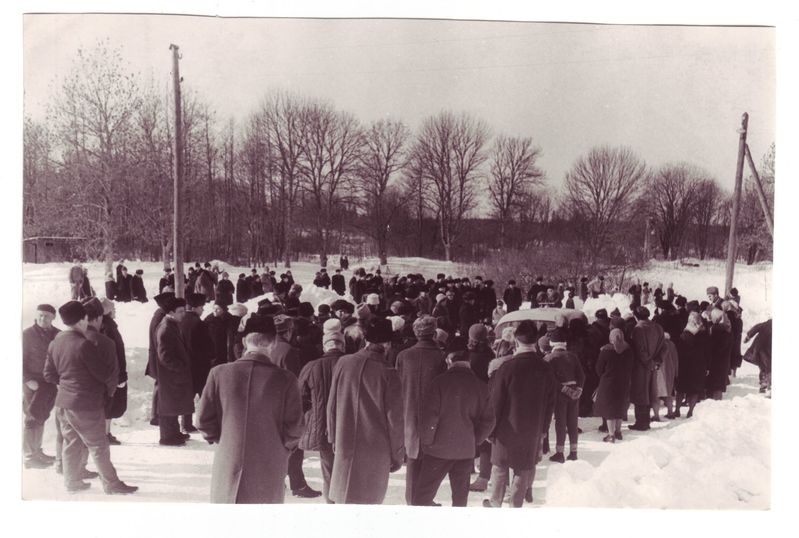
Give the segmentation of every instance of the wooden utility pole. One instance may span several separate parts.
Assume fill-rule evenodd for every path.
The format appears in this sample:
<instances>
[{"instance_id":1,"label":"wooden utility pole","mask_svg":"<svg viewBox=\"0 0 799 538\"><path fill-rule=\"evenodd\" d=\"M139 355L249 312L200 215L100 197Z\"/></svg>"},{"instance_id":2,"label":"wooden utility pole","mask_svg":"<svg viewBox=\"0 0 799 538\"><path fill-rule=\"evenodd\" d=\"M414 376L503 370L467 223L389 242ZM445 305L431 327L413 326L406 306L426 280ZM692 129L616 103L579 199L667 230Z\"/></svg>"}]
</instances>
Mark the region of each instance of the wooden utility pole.
<instances>
[{"instance_id":1,"label":"wooden utility pole","mask_svg":"<svg viewBox=\"0 0 799 538\"><path fill-rule=\"evenodd\" d=\"M183 299L185 290L183 267L182 222L182 213L181 200L182 196L184 163L181 88L180 90L181 78L179 72L179 49L177 45L171 44L173 71L173 81L175 105L174 173L173 192L174 209L173 214L173 248L175 283L175 296Z\"/></svg>"},{"instance_id":2,"label":"wooden utility pole","mask_svg":"<svg viewBox=\"0 0 799 538\"><path fill-rule=\"evenodd\" d=\"M748 113L745 112L742 117L739 140L739 147L735 181L735 187L731 211L731 218L726 269L725 292L725 296L729 293L733 285L734 268L737 255L737 223L739 212L742 184L744 161L746 150L746 137L748 125Z\"/></svg>"},{"instance_id":3,"label":"wooden utility pole","mask_svg":"<svg viewBox=\"0 0 799 538\"><path fill-rule=\"evenodd\" d=\"M760 177L755 167L748 144L747 144L745 149L746 153L746 158L755 182L756 190L764 215L767 224L773 240L774 234L774 227L773 218L765 194Z\"/></svg>"}]
</instances>

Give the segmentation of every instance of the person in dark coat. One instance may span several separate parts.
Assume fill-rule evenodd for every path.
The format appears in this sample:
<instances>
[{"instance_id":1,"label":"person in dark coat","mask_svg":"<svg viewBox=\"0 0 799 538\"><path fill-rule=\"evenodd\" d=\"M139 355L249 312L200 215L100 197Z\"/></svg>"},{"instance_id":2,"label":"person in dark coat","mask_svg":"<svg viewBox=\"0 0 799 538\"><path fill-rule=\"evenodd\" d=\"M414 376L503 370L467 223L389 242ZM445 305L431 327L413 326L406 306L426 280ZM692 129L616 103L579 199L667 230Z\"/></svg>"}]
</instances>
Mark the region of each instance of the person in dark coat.
<instances>
[{"instance_id":1,"label":"person in dark coat","mask_svg":"<svg viewBox=\"0 0 799 538\"><path fill-rule=\"evenodd\" d=\"M166 314L164 307L167 302L175 297L175 294L171 292L163 292L153 298L158 306L151 319L149 327L149 337L148 360L145 371L145 375L151 377L154 381L153 393L151 402L151 425L158 425L158 389L157 366L157 351L156 334L158 327Z\"/></svg>"},{"instance_id":2,"label":"person in dark coat","mask_svg":"<svg viewBox=\"0 0 799 538\"><path fill-rule=\"evenodd\" d=\"M678 374L676 382L676 388L678 395L677 402L681 401L683 396L687 398L689 409L687 417L691 419L696 403L704 392L707 367L706 346L704 342L706 338L704 325L699 313L693 311L689 316L686 326L677 343L678 359ZM676 418L680 416L679 405L675 413Z\"/></svg>"},{"instance_id":3,"label":"person in dark coat","mask_svg":"<svg viewBox=\"0 0 799 538\"><path fill-rule=\"evenodd\" d=\"M627 419L629 404L630 383L633 359L632 350L625 340L623 333L620 329L612 329L608 337L609 342L601 347L596 363L596 372L599 377L599 383L593 408L594 415L603 418L607 423L607 434L602 441L613 443L622 439L621 426L622 421Z\"/></svg>"},{"instance_id":4,"label":"person in dark coat","mask_svg":"<svg viewBox=\"0 0 799 538\"><path fill-rule=\"evenodd\" d=\"M159 294L163 293L164 288L168 286L174 287L174 275L172 272L171 268L164 268L164 276L159 279ZM190 272L193 272L193 270L190 266Z\"/></svg>"},{"instance_id":5,"label":"person in dark coat","mask_svg":"<svg viewBox=\"0 0 799 538\"><path fill-rule=\"evenodd\" d=\"M514 476L510 485L511 503L513 507L521 507L526 494L534 481L536 464L540 459L544 427L554 408L555 398L560 386L551 367L536 350L538 330L532 321L524 320L516 327L515 338L517 347L515 355L494 372L489 386L491 404L495 414L495 426L491 436L493 444L491 457L493 466L491 498L483 501L484 507L500 507L503 501L509 477L509 470L513 468ZM533 502L530 495L528 501Z\"/></svg>"},{"instance_id":6,"label":"person in dark coat","mask_svg":"<svg viewBox=\"0 0 799 538\"><path fill-rule=\"evenodd\" d=\"M553 351L544 357L544 361L550 364L560 385L555 404L554 414L556 434L556 453L550 457L550 461L564 463L564 452L566 436L568 431L570 450L568 460L577 460L578 428L578 419L579 403L585 380L585 375L579 357L574 353L566 349L569 337L563 329L557 329L549 335L549 341Z\"/></svg>"},{"instance_id":7,"label":"person in dark coat","mask_svg":"<svg viewBox=\"0 0 799 538\"><path fill-rule=\"evenodd\" d=\"M94 297L96 295L95 292L91 286L89 277L88 276L88 270L85 268L83 268L83 273L84 273L79 295L81 300L88 298Z\"/></svg>"},{"instance_id":8,"label":"person in dark coat","mask_svg":"<svg viewBox=\"0 0 799 538\"><path fill-rule=\"evenodd\" d=\"M132 299L139 302L144 303L148 302L147 295L143 280L143 270L137 269L134 276L131 279L131 289Z\"/></svg>"},{"instance_id":9,"label":"person in dark coat","mask_svg":"<svg viewBox=\"0 0 799 538\"><path fill-rule=\"evenodd\" d=\"M633 366L631 377L631 383L630 398L635 407L635 423L628 427L633 430L644 431L650 429L650 406L654 403L651 398L651 389L653 373L658 367L665 338L663 328L655 323L649 320L650 312L645 306L635 308L634 317L638 321L632 330Z\"/></svg>"},{"instance_id":10,"label":"person in dark coat","mask_svg":"<svg viewBox=\"0 0 799 538\"><path fill-rule=\"evenodd\" d=\"M710 353L708 367L708 374L706 382L706 387L709 397L715 400L721 400L729 381L731 349L733 341L729 319L722 310L715 308L711 310L710 347Z\"/></svg>"},{"instance_id":11,"label":"person in dark coat","mask_svg":"<svg viewBox=\"0 0 799 538\"><path fill-rule=\"evenodd\" d=\"M245 354L235 362L218 366L211 371L198 406L197 425L207 442L218 444L214 457L211 482L211 503L283 503L285 494L284 482L288 466L289 453L297 446L303 430L302 406L296 378L293 374L274 365L267 355L267 349L271 339L260 333L251 333L244 338Z\"/></svg>"},{"instance_id":12,"label":"person in dark coat","mask_svg":"<svg viewBox=\"0 0 799 538\"><path fill-rule=\"evenodd\" d=\"M122 418L127 408L127 385L128 377L124 342L115 319L115 307L113 302L104 298L101 302L103 309L103 317L99 332L114 342L116 355L118 378L118 383L113 396L106 404L106 427L108 439L111 445L120 445L120 441L111 433L111 419Z\"/></svg>"},{"instance_id":13,"label":"person in dark coat","mask_svg":"<svg viewBox=\"0 0 799 538\"><path fill-rule=\"evenodd\" d=\"M193 292L205 295L207 301L212 302L217 300L214 278L209 270L200 268L198 263L195 268ZM223 287L228 293L221 301L226 307L233 303L233 284L228 281L231 289L227 289L227 284Z\"/></svg>"},{"instance_id":14,"label":"person in dark coat","mask_svg":"<svg viewBox=\"0 0 799 538\"><path fill-rule=\"evenodd\" d=\"M122 302L131 302L133 294L132 285L132 276L128 274L126 266L122 266L118 268L117 283L116 300Z\"/></svg>"},{"instance_id":15,"label":"person in dark coat","mask_svg":"<svg viewBox=\"0 0 799 538\"><path fill-rule=\"evenodd\" d=\"M771 359L772 337L772 320L770 319L753 326L747 333L743 341L745 343L754 338L753 342L747 350L743 358L747 361L758 366L759 370L760 392L763 393L771 389Z\"/></svg>"},{"instance_id":16,"label":"person in dark coat","mask_svg":"<svg viewBox=\"0 0 799 538\"><path fill-rule=\"evenodd\" d=\"M327 272L325 268L320 269L320 276L319 287L326 289L330 288L331 283L331 279Z\"/></svg>"},{"instance_id":17,"label":"person in dark coat","mask_svg":"<svg viewBox=\"0 0 799 538\"><path fill-rule=\"evenodd\" d=\"M519 309L522 303L522 292L516 285L515 280L509 280L508 285L504 291L503 298L508 313L516 311Z\"/></svg>"},{"instance_id":18,"label":"person in dark coat","mask_svg":"<svg viewBox=\"0 0 799 538\"><path fill-rule=\"evenodd\" d=\"M110 300L116 300L117 294L117 286L116 282L112 273L108 273L106 277L105 286L105 293L106 297Z\"/></svg>"},{"instance_id":19,"label":"person in dark coat","mask_svg":"<svg viewBox=\"0 0 799 538\"><path fill-rule=\"evenodd\" d=\"M479 323L472 326L469 330L467 347L470 366L476 377L487 385L488 381L488 365L495 357L494 353L488 344L488 333L485 325ZM485 491L489 482L491 470L491 443L486 439L477 446L477 453L479 457L479 475L469 487L470 491Z\"/></svg>"},{"instance_id":20,"label":"person in dark coat","mask_svg":"<svg viewBox=\"0 0 799 538\"><path fill-rule=\"evenodd\" d=\"M475 324L481 321L482 317L480 308L477 302L477 298L474 292L470 291L464 294L463 298L463 302L459 310L459 316L458 314L460 335L465 338L468 337L469 329Z\"/></svg>"},{"instance_id":21,"label":"person in dark coat","mask_svg":"<svg viewBox=\"0 0 799 538\"><path fill-rule=\"evenodd\" d=\"M247 315L248 311L247 307L240 303L236 303L229 306L227 310L228 314L227 321L228 321L227 332L227 362L233 362L243 355L243 339L244 335L242 331L242 319Z\"/></svg>"},{"instance_id":22,"label":"person in dark coat","mask_svg":"<svg viewBox=\"0 0 799 538\"><path fill-rule=\"evenodd\" d=\"M261 278L258 274L256 269L254 267L249 278L250 280L250 297L253 298L259 297L264 294L263 284L262 283Z\"/></svg>"},{"instance_id":23,"label":"person in dark coat","mask_svg":"<svg viewBox=\"0 0 799 538\"><path fill-rule=\"evenodd\" d=\"M179 416L194 413L194 392L191 368L191 359L185 342L180 331L180 324L185 315L186 300L179 298L166 300L164 306L165 315L156 332L159 421L160 437L159 444L170 446L183 446L189 435L181 433L178 421Z\"/></svg>"},{"instance_id":24,"label":"person in dark coat","mask_svg":"<svg viewBox=\"0 0 799 538\"><path fill-rule=\"evenodd\" d=\"M216 286L216 300L222 304L229 306L234 303L233 301L235 290L234 284L229 280L229 276L227 272L222 272L221 277Z\"/></svg>"},{"instance_id":25,"label":"person in dark coat","mask_svg":"<svg viewBox=\"0 0 799 538\"><path fill-rule=\"evenodd\" d=\"M305 365L300 373L299 382L305 420L305 430L300 440L299 447L303 451L314 450L319 451L323 484L322 492L326 502L332 503L329 494L330 482L334 461L333 447L328 440L327 423L327 405L331 388L333 370L338 360L344 353L344 339L342 334L337 331L325 335L323 341L324 354L319 358Z\"/></svg>"},{"instance_id":26,"label":"person in dark coat","mask_svg":"<svg viewBox=\"0 0 799 538\"><path fill-rule=\"evenodd\" d=\"M84 270L81 264L76 261L76 264L69 270L69 279L71 291L71 300L77 300L81 297L84 275Z\"/></svg>"},{"instance_id":27,"label":"person in dark coat","mask_svg":"<svg viewBox=\"0 0 799 538\"><path fill-rule=\"evenodd\" d=\"M56 458L44 453L41 446L44 430L44 425L53 409L57 390L56 386L46 381L43 374L49 345L60 331L52 325L56 312L54 307L48 304L42 304L37 307L33 325L22 331L23 412L25 416L23 440L23 449L26 468L46 468L52 465Z\"/></svg>"},{"instance_id":28,"label":"person in dark coat","mask_svg":"<svg viewBox=\"0 0 799 538\"><path fill-rule=\"evenodd\" d=\"M610 320L606 309L602 308L596 311L595 315L596 319L586 330L586 338L583 353L583 365L586 376L586 380L580 402L580 416L584 417L593 416L594 403L592 399L595 390L599 382L599 376L596 365L601 349L609 342ZM607 425L604 421L599 431L608 432Z\"/></svg>"},{"instance_id":29,"label":"person in dark coat","mask_svg":"<svg viewBox=\"0 0 799 538\"><path fill-rule=\"evenodd\" d=\"M117 384L116 360L102 360L98 347L84 335L89 331L87 311L78 301L71 301L59 307L59 315L67 329L58 333L49 346L43 374L46 381L58 386L55 403L57 419L63 438L63 473L67 491L76 492L88 489L92 484L83 481L87 451L91 455L100 477L106 494L126 494L135 492L138 488L126 484L120 480L110 458L110 448L106 434L104 405L106 398L112 396ZM102 305L98 316L102 318ZM106 338L96 333L102 339Z\"/></svg>"},{"instance_id":30,"label":"person in dark coat","mask_svg":"<svg viewBox=\"0 0 799 538\"><path fill-rule=\"evenodd\" d=\"M742 357L741 348L743 332L743 323L738 308L729 301L722 302L722 309L728 317L732 337L730 367L732 377L736 376L737 369L742 365Z\"/></svg>"},{"instance_id":31,"label":"person in dark coat","mask_svg":"<svg viewBox=\"0 0 799 538\"><path fill-rule=\"evenodd\" d=\"M268 349L268 355L275 365L291 372L295 377L299 377L304 366L300 349L292 345L294 328L294 319L288 316L281 314L274 317L274 323L276 335ZM288 464L288 472L290 487L294 496L305 498L314 498L320 496L321 492L312 488L307 484L302 466L304 455L303 449L295 448L292 452Z\"/></svg>"},{"instance_id":32,"label":"person in dark coat","mask_svg":"<svg viewBox=\"0 0 799 538\"><path fill-rule=\"evenodd\" d=\"M453 506L465 507L468 501L470 473L473 463L474 452L470 447L482 444L494 428L495 418L490 402L487 385L476 377L469 364L469 353L464 349L449 354L446 360L448 369L432 381L424 398L419 424L421 451L423 455L421 466L413 494L413 505L432 506L437 492L445 476L449 476Z\"/></svg>"},{"instance_id":33,"label":"person in dark coat","mask_svg":"<svg viewBox=\"0 0 799 538\"><path fill-rule=\"evenodd\" d=\"M213 307L212 314L206 317L203 321L208 329L212 344L211 368L228 362L228 335L231 324L232 326L231 317L226 306L216 301Z\"/></svg>"},{"instance_id":34,"label":"person in dark coat","mask_svg":"<svg viewBox=\"0 0 799 538\"><path fill-rule=\"evenodd\" d=\"M346 284L344 276L341 273L341 269L336 269L335 274L331 278L331 287L339 296L343 296L346 292Z\"/></svg>"},{"instance_id":35,"label":"person in dark coat","mask_svg":"<svg viewBox=\"0 0 799 538\"><path fill-rule=\"evenodd\" d=\"M251 295L251 291L250 282L244 272L239 275L235 290L236 302L239 303L244 303L249 300Z\"/></svg>"},{"instance_id":36,"label":"person in dark coat","mask_svg":"<svg viewBox=\"0 0 799 538\"><path fill-rule=\"evenodd\" d=\"M392 336L391 325L388 320L373 317L366 328L367 346L356 354L342 356L334 367L327 409L327 423L328 439L334 450L335 457L330 484L330 497L336 504L381 504L386 496L390 473L401 469L404 455L404 437L402 389L399 373L386 364L387 349Z\"/></svg>"},{"instance_id":37,"label":"person in dark coat","mask_svg":"<svg viewBox=\"0 0 799 538\"><path fill-rule=\"evenodd\" d=\"M193 393L199 396L203 391L211 366L214 356L214 343L211 337L209 326L200 319L206 300L204 295L191 293L187 298L187 309L183 318L179 323L180 332L190 358L190 365L192 380ZM183 414L182 419L183 431L187 433L194 433L198 429L192 424L192 414Z\"/></svg>"},{"instance_id":38,"label":"person in dark coat","mask_svg":"<svg viewBox=\"0 0 799 538\"><path fill-rule=\"evenodd\" d=\"M436 327L435 319L425 315L414 322L413 327L417 342L414 346L399 353L397 357L397 371L401 382L404 430L404 443L406 458L406 503L412 505L415 482L421 467L420 436L418 423L422 410L423 399L433 379L446 370L444 355L433 339Z\"/></svg>"}]
</instances>

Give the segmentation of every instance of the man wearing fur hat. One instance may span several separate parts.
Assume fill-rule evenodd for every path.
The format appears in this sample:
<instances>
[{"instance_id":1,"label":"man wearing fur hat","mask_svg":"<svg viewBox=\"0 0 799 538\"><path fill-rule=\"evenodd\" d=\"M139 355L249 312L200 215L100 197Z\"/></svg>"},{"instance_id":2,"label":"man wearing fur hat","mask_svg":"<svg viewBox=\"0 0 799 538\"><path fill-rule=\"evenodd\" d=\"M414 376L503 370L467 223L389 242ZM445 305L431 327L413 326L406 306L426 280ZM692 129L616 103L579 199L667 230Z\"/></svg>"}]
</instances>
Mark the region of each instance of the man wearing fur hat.
<instances>
[{"instance_id":1,"label":"man wearing fur hat","mask_svg":"<svg viewBox=\"0 0 799 538\"><path fill-rule=\"evenodd\" d=\"M326 410L330 392L333 370L338 360L344 353L344 338L340 331L335 329L335 323L331 320L330 324L325 323L325 332L322 339L324 354L319 358L305 365L299 376L300 390L305 418L305 430L299 444L301 450L319 450L323 484L322 492L327 503L332 503L329 496L330 479L333 467L334 459L333 449L328 439Z\"/></svg>"},{"instance_id":2,"label":"man wearing fur hat","mask_svg":"<svg viewBox=\"0 0 799 538\"><path fill-rule=\"evenodd\" d=\"M632 331L632 344L634 359L631 379L630 394L630 402L634 404L635 416L635 423L629 426L629 429L641 431L650 430L650 406L659 405L659 401L651 397L651 386L655 370L660 367L661 355L665 345L664 331L662 327L650 320L650 312L645 306L635 307L634 313L636 324Z\"/></svg>"},{"instance_id":3,"label":"man wearing fur hat","mask_svg":"<svg viewBox=\"0 0 799 538\"><path fill-rule=\"evenodd\" d=\"M415 345L399 353L397 357L397 371L401 382L404 426L404 445L407 458L406 465L406 489L405 498L408 505L412 504L414 487L421 466L420 435L418 424L422 411L423 399L433 379L446 370L443 352L433 340L436 328L436 320L430 316L423 316L415 321L413 325L414 333L418 341Z\"/></svg>"},{"instance_id":4,"label":"man wearing fur hat","mask_svg":"<svg viewBox=\"0 0 799 538\"><path fill-rule=\"evenodd\" d=\"M381 504L385 498L390 473L400 470L404 456L401 384L398 373L385 363L392 335L390 321L372 317L366 327L366 347L357 353L340 358L334 368L327 408L327 425L328 439L334 449L335 456L330 483L330 499L340 504Z\"/></svg>"},{"instance_id":5,"label":"man wearing fur hat","mask_svg":"<svg viewBox=\"0 0 799 538\"><path fill-rule=\"evenodd\" d=\"M148 301L147 295L143 280L143 269L137 269L131 281L131 288L132 296L133 300L143 303L149 302Z\"/></svg>"},{"instance_id":6,"label":"man wearing fur hat","mask_svg":"<svg viewBox=\"0 0 799 538\"><path fill-rule=\"evenodd\" d=\"M373 316L371 309L365 304L361 304L355 309L357 319L356 323L348 325L342 330L345 338L346 352L351 354L361 350L365 345L365 333L366 325Z\"/></svg>"},{"instance_id":7,"label":"man wearing fur hat","mask_svg":"<svg viewBox=\"0 0 799 538\"><path fill-rule=\"evenodd\" d=\"M191 368L191 360L180 330L180 324L185 315L186 300L179 298L170 298L164 304L165 316L159 325L156 333L159 418L160 439L159 444L169 446L183 446L189 436L181 433L178 421L179 416L194 413L194 391Z\"/></svg>"},{"instance_id":8,"label":"man wearing fur hat","mask_svg":"<svg viewBox=\"0 0 799 538\"><path fill-rule=\"evenodd\" d=\"M43 373L49 345L60 331L52 325L56 312L54 307L48 304L42 304L37 306L33 325L25 329L22 334L23 368L23 409L25 416L23 441L24 439L25 468L45 468L52 465L55 458L44 453L41 446L45 423L52 411L57 390L55 386L45 380Z\"/></svg>"},{"instance_id":9,"label":"man wearing fur hat","mask_svg":"<svg viewBox=\"0 0 799 538\"><path fill-rule=\"evenodd\" d=\"M336 269L334 274L331 278L331 287L339 296L343 296L346 291L346 284L344 276L341 273L341 269Z\"/></svg>"},{"instance_id":10,"label":"man wearing fur hat","mask_svg":"<svg viewBox=\"0 0 799 538\"><path fill-rule=\"evenodd\" d=\"M193 392L197 395L201 395L211 368L214 346L208 326L200 319L206 300L205 295L192 293L187 296L187 309L183 318L179 323L180 332L190 357ZM182 416L183 430L187 433L193 433L197 429L193 426L191 413Z\"/></svg>"},{"instance_id":11,"label":"man wearing fur hat","mask_svg":"<svg viewBox=\"0 0 799 538\"><path fill-rule=\"evenodd\" d=\"M125 484L120 480L110 459L110 449L106 433L104 408L106 397L113 394L117 384L116 360L102 360L96 345L84 336L89 329L86 309L78 301L71 301L59 307L59 314L67 329L59 333L49 346L44 371L44 379L58 386L55 404L57 415L64 441L63 454L63 473L67 491L76 492L88 489L91 484L82 480L87 448L97 468L106 494L125 494L134 492L139 488ZM102 307L97 317L102 318Z\"/></svg>"}]
</instances>

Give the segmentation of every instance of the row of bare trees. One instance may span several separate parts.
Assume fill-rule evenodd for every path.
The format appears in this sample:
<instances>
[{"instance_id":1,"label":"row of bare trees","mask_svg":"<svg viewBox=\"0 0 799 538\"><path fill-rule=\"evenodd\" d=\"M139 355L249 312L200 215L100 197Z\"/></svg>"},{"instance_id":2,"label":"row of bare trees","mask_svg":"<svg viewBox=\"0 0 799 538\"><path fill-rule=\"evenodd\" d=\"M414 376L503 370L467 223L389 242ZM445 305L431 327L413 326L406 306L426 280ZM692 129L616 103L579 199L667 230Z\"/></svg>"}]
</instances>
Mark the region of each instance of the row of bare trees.
<instances>
[{"instance_id":1,"label":"row of bare trees","mask_svg":"<svg viewBox=\"0 0 799 538\"><path fill-rule=\"evenodd\" d=\"M445 111L425 119L415 133L399 119L383 119L364 125L331 103L281 91L267 91L251 115L239 121L220 121L211 106L189 88L183 89L185 237L187 257L194 259L220 258L251 263L282 260L288 266L299 251L318 253L323 267L331 253L344 251L351 242L370 240L383 263L397 240L418 234L418 255L431 255L430 229L448 261L475 243L473 219L487 213L496 229L488 247L515 248L557 241L569 243L594 263L626 237L623 229L652 217L663 257L672 258L686 251L686 236L702 258L708 253L710 229L724 225L726 196L710 176L688 164L668 165L652 171L628 148L599 147L578 158L568 173L561 196L550 196L545 187L545 173L537 164L543 150L529 137L493 136L487 122L468 114ZM25 234L82 237L86 255L111 261L120 257L168 258L171 247L172 165L173 154L169 86L131 74L119 50L102 41L91 50L79 50L71 70L49 102L47 121L24 120ZM756 230L759 224L754 216L746 229Z\"/></svg>"}]
</instances>

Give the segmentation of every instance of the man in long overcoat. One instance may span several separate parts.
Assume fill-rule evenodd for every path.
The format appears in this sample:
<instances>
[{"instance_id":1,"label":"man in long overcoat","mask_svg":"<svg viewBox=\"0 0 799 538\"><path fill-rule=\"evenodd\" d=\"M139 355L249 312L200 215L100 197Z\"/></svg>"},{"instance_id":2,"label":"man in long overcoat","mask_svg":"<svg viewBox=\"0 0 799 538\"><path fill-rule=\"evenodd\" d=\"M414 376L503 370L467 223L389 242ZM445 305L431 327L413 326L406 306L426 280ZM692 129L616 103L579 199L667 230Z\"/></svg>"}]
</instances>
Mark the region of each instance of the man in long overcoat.
<instances>
[{"instance_id":1,"label":"man in long overcoat","mask_svg":"<svg viewBox=\"0 0 799 538\"><path fill-rule=\"evenodd\" d=\"M56 393L56 387L44 379L43 373L46 360L48 346L60 331L52 325L55 315L55 308L47 303L37 306L33 325L25 329L22 334L23 366L23 409L25 416L23 442L24 442L25 468L45 468L52 465L55 458L44 453L41 446L45 423L53 409Z\"/></svg>"},{"instance_id":2,"label":"man in long overcoat","mask_svg":"<svg viewBox=\"0 0 799 538\"><path fill-rule=\"evenodd\" d=\"M221 365L211 370L198 407L197 426L207 441L218 444L212 468L211 503L283 503L285 494L284 482L288 467L289 454L297 445L303 430L302 406L296 377L286 370L275 366L266 354L271 339L260 333L251 333L244 338L245 354L237 361Z\"/></svg>"},{"instance_id":3,"label":"man in long overcoat","mask_svg":"<svg viewBox=\"0 0 799 538\"><path fill-rule=\"evenodd\" d=\"M164 292L154 297L154 300L158 306L154 312L149 325L149 337L148 360L145 370L145 375L151 377L154 381L151 409L150 425L158 425L159 420L158 415L158 388L157 365L157 349L156 336L157 330L166 313L164 309L166 303L176 296L173 292Z\"/></svg>"},{"instance_id":4,"label":"man in long overcoat","mask_svg":"<svg viewBox=\"0 0 799 538\"><path fill-rule=\"evenodd\" d=\"M634 315L637 322L632 331L632 346L634 359L631 377L630 400L634 405L635 415L635 423L629 426L629 429L641 431L649 430L650 426L651 386L654 371L660 366L661 354L665 344L664 330L661 326L649 320L650 312L645 306L639 306L634 311Z\"/></svg>"},{"instance_id":5,"label":"man in long overcoat","mask_svg":"<svg viewBox=\"0 0 799 538\"><path fill-rule=\"evenodd\" d=\"M406 489L405 498L408 505L412 504L412 496L421 466L420 435L418 425L422 411L422 405L428 389L434 378L446 370L444 354L434 340L436 325L436 319L430 316L423 316L415 321L413 325L414 334L418 340L415 345L397 354L397 369L402 387L404 431L404 443L406 454Z\"/></svg>"},{"instance_id":6,"label":"man in long overcoat","mask_svg":"<svg viewBox=\"0 0 799 538\"><path fill-rule=\"evenodd\" d=\"M159 419L160 438L159 445L178 446L185 444L187 436L181 434L177 416L194 413L194 392L191 368L191 361L187 348L180 331L179 325L185 314L186 299L174 298L165 302L164 308L166 315L159 325L156 334Z\"/></svg>"},{"instance_id":7,"label":"man in long overcoat","mask_svg":"<svg viewBox=\"0 0 799 538\"><path fill-rule=\"evenodd\" d=\"M103 319L99 331L114 342L118 369L118 384L113 396L106 404L106 428L110 445L118 445L122 443L110 432L111 420L122 417L127 409L127 383L128 379L125 346L121 334L115 321L115 307L113 302L105 298L100 301L103 307Z\"/></svg>"},{"instance_id":8,"label":"man in long overcoat","mask_svg":"<svg viewBox=\"0 0 799 538\"><path fill-rule=\"evenodd\" d=\"M208 326L200 319L206 300L205 295L192 293L187 296L187 309L184 316L179 325L182 336L191 360L192 385L194 394L201 395L211 368L211 364L213 359L214 345ZM192 414L187 414L182 417L184 432L191 433L197 430L192 423Z\"/></svg>"},{"instance_id":9,"label":"man in long overcoat","mask_svg":"<svg viewBox=\"0 0 799 538\"><path fill-rule=\"evenodd\" d=\"M401 469L404 455L404 436L401 385L398 373L386 364L386 356L392 335L391 324L387 319L372 318L367 327L367 346L356 354L340 357L334 369L327 411L327 426L329 441L333 446L335 457L330 486L330 497L335 503L350 504L381 504L386 495L390 473Z\"/></svg>"},{"instance_id":10,"label":"man in long overcoat","mask_svg":"<svg viewBox=\"0 0 799 538\"><path fill-rule=\"evenodd\" d=\"M491 459L493 464L491 499L485 499L483 505L487 507L501 507L511 468L514 472L510 494L512 507L521 507L527 489L532 485L535 475L535 465L539 461L545 424L553 409L559 386L552 369L535 349L538 331L533 322L525 320L520 323L515 331L516 349L514 356L499 367L490 381L491 403L495 413L495 427L491 437L493 441Z\"/></svg>"}]
</instances>

